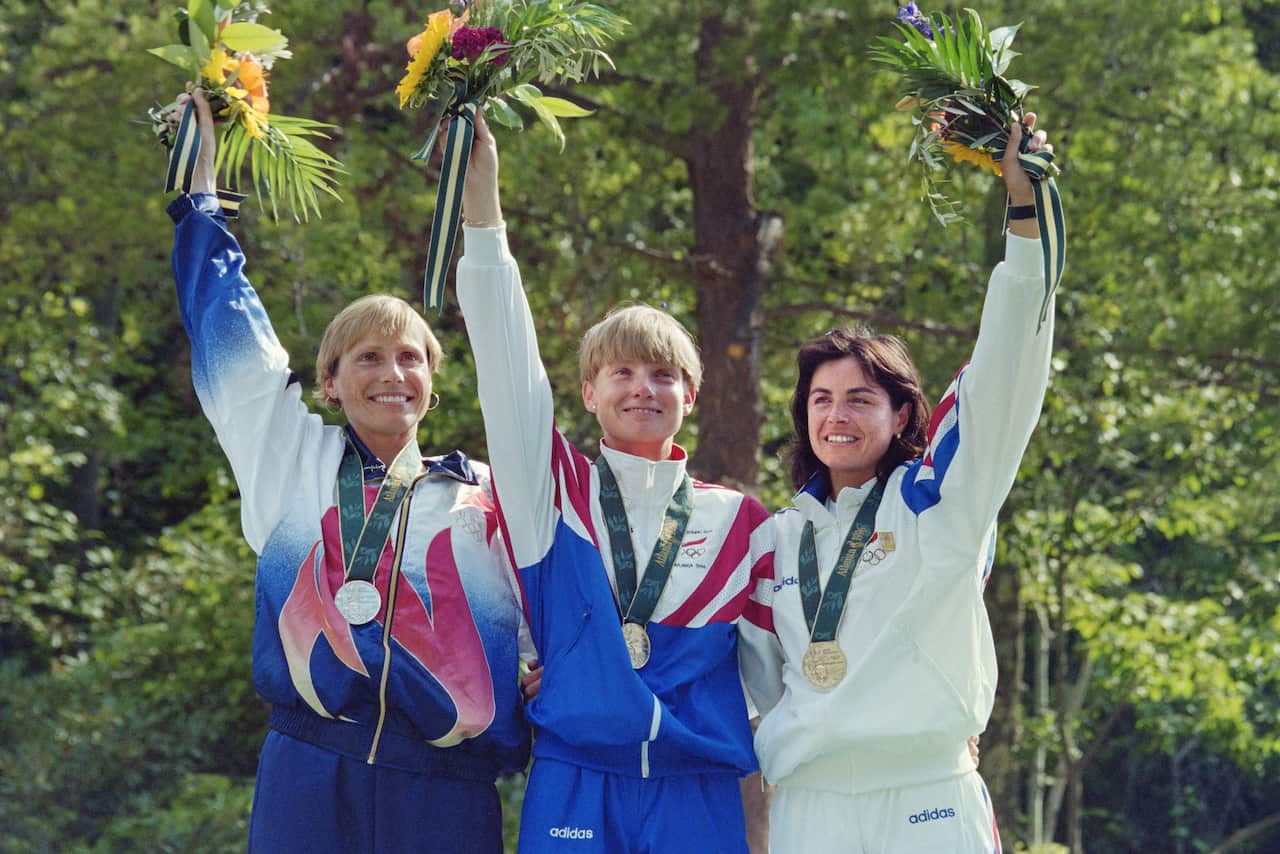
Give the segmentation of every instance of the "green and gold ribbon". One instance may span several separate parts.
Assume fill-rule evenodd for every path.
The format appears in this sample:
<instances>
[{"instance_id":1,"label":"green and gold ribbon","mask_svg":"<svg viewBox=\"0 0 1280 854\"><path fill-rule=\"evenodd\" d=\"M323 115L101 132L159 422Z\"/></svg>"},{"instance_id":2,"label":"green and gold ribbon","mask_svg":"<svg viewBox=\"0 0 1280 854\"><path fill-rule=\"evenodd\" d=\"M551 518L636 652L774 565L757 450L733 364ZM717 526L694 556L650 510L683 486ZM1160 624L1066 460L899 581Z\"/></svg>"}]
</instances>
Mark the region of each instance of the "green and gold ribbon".
<instances>
[{"instance_id":1,"label":"green and gold ribbon","mask_svg":"<svg viewBox=\"0 0 1280 854\"><path fill-rule=\"evenodd\" d=\"M1051 299L1060 282L1065 264L1065 224L1060 195L1053 177L1057 170L1053 165L1054 155L1047 151L1029 152L1030 134L1024 125L1024 132L1020 145L1019 161L1032 183L1044 261L1045 293L1037 326L1037 334L1047 318ZM999 149L991 155L997 163L1003 158L1004 149Z\"/></svg>"},{"instance_id":2,"label":"green and gold ribbon","mask_svg":"<svg viewBox=\"0 0 1280 854\"><path fill-rule=\"evenodd\" d=\"M835 565L824 591L819 576L815 533L812 521L806 521L802 530L800 546L798 552L798 577L803 610L812 643L830 642L835 639L847 602L847 593L853 576L864 549L874 534L875 517L885 489L885 480L879 479L863 502L841 545Z\"/></svg>"},{"instance_id":3,"label":"green and gold ribbon","mask_svg":"<svg viewBox=\"0 0 1280 854\"><path fill-rule=\"evenodd\" d=\"M388 537L392 519L408 496L422 465L421 453L415 439L410 439L387 468L376 498L367 514L365 510L363 468L358 451L348 441L340 464L338 481L340 525L346 580L372 581Z\"/></svg>"},{"instance_id":4,"label":"green and gold ribbon","mask_svg":"<svg viewBox=\"0 0 1280 854\"><path fill-rule=\"evenodd\" d=\"M442 306L445 280L453 253L461 212L462 193L474 136L474 118L479 104L468 99L466 75L457 69L449 74L454 90L442 118L461 119L450 122L445 143L434 217L430 233L424 281L424 302L426 307L438 309ZM411 157L415 160L428 160L435 145L440 125L437 121L423 147Z\"/></svg>"},{"instance_id":5,"label":"green and gold ribbon","mask_svg":"<svg viewBox=\"0 0 1280 854\"><path fill-rule=\"evenodd\" d=\"M658 540L653 549L642 580L637 582L637 567L629 520L617 481L603 453L596 462L600 482L599 497L608 532L618 593L618 607L623 623L634 623L643 627L647 625L665 588L693 509L693 490L691 480L686 473L666 509Z\"/></svg>"},{"instance_id":6,"label":"green and gold ribbon","mask_svg":"<svg viewBox=\"0 0 1280 854\"><path fill-rule=\"evenodd\" d=\"M178 191L189 194L201 144L201 138L193 102L188 102L185 108L176 133L169 147L169 159L164 192ZM216 190L223 216L228 220L238 218L240 205L248 196L228 190Z\"/></svg>"}]
</instances>

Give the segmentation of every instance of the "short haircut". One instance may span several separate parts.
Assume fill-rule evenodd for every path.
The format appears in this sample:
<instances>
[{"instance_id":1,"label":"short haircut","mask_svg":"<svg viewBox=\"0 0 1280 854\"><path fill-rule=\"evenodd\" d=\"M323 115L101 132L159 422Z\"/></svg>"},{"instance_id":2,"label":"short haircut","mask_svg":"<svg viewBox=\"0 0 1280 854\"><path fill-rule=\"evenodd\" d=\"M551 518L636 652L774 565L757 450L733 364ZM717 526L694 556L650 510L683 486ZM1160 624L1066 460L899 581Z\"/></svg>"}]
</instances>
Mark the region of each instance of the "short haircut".
<instances>
[{"instance_id":1,"label":"short haircut","mask_svg":"<svg viewBox=\"0 0 1280 854\"><path fill-rule=\"evenodd\" d=\"M895 411L905 403L909 405L907 421L901 433L893 438L887 451L877 464L876 477L884 478L903 462L920 457L926 449L931 407L922 390L918 371L904 343L895 336L876 333L866 325L855 328L834 329L803 344L797 354L798 375L791 406L794 435L790 451L791 476L793 487L799 490L816 472L830 473L814 452L809 439L808 400L814 374L819 367L828 362L851 357L858 362L864 374L885 390Z\"/></svg>"},{"instance_id":2,"label":"short haircut","mask_svg":"<svg viewBox=\"0 0 1280 854\"><path fill-rule=\"evenodd\" d=\"M316 361L316 383L315 398L329 408L340 404L328 395L325 389L326 381L336 374L340 357L367 337L405 337L420 341L426 354L430 370L435 373L442 359L442 349L436 337L419 312L403 299L387 295L369 295L355 300L334 317L325 330Z\"/></svg>"},{"instance_id":3,"label":"short haircut","mask_svg":"<svg viewBox=\"0 0 1280 854\"><path fill-rule=\"evenodd\" d=\"M703 373L702 364L697 348L685 327L667 313L647 305L640 304L615 308L586 332L581 341L579 351L579 365L582 382L592 381L606 364L627 361L671 365L681 368L686 385L695 393L699 390Z\"/></svg>"}]
</instances>

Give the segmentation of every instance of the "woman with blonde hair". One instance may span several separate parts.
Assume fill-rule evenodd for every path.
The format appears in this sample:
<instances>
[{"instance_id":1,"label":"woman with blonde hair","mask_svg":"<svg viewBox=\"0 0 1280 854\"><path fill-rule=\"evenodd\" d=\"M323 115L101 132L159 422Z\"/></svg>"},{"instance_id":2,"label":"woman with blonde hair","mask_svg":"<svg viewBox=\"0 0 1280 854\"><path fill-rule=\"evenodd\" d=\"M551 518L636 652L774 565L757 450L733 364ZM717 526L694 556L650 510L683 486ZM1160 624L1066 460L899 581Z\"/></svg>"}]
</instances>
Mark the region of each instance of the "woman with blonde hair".
<instances>
[{"instance_id":1,"label":"woman with blonde hair","mask_svg":"<svg viewBox=\"0 0 1280 854\"><path fill-rule=\"evenodd\" d=\"M214 134L209 107L198 90L194 96L202 139L192 190L169 205L176 226L173 264L183 322L191 342L193 379L199 401L232 465L240 494L243 531L258 557L253 658L254 687L271 707L270 729L260 757L250 829L249 851L447 851L501 854L502 824L495 777L524 769L530 744L518 687L518 640L523 618L497 525L487 468L458 452L424 457L417 443L418 428L434 403L433 380L441 347L420 315L402 299L366 296L344 309L327 328L317 362L318 398L345 415L346 426L327 426L303 404L302 390L257 295L243 274L244 256L221 215L214 187Z\"/></svg>"}]
</instances>

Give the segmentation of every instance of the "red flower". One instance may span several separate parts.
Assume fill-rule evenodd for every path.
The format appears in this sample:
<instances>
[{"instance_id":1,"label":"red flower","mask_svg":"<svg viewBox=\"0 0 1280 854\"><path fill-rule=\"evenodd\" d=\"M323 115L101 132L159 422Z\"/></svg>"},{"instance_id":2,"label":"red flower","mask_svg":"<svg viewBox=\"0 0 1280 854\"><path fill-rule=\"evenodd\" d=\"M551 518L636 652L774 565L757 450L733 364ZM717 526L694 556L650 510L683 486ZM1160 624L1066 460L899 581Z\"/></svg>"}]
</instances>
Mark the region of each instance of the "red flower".
<instances>
[{"instance_id":1,"label":"red flower","mask_svg":"<svg viewBox=\"0 0 1280 854\"><path fill-rule=\"evenodd\" d=\"M479 28L461 27L453 35L451 39L453 58L459 60L474 61L492 45L510 47L499 29L491 27ZM507 58L505 50L493 56L491 61L497 65L505 64Z\"/></svg>"}]
</instances>

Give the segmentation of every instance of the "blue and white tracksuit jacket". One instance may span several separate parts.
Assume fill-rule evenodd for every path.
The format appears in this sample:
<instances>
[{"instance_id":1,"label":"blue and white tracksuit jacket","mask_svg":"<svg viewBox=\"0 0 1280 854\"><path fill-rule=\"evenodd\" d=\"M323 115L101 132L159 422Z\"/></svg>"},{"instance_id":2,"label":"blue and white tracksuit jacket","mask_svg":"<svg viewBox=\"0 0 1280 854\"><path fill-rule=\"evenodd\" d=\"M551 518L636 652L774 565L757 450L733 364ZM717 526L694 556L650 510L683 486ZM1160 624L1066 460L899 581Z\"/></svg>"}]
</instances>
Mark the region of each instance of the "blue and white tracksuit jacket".
<instances>
[{"instance_id":1,"label":"blue and white tracksuit jacket","mask_svg":"<svg viewBox=\"0 0 1280 854\"><path fill-rule=\"evenodd\" d=\"M774 632L744 635L744 678L763 715L754 743L766 778L772 783L846 794L911 786L973 772L965 739L985 729L994 700L998 668L983 593L993 557L995 523L1040 414L1050 369L1052 317L1036 332L1044 289L1040 242L1010 235L1004 260L991 274L978 337L970 362L961 370L933 413L925 457L898 467L890 476L875 522L876 530L853 576L837 639L848 661L847 675L832 691L817 691L802 676L801 660L809 641L797 579L799 541L805 521L813 521L824 590L842 541L871 486L843 490L831 505L826 475L817 476L794 497L794 506L776 514L775 580L760 583L759 598L769 597L765 620Z\"/></svg>"},{"instance_id":2,"label":"blue and white tracksuit jacket","mask_svg":"<svg viewBox=\"0 0 1280 854\"><path fill-rule=\"evenodd\" d=\"M637 671L631 668L621 632L608 536L598 498L599 482L595 466L555 429L551 389L539 355L533 322L516 263L507 250L505 226L490 229L466 228L466 254L458 264L458 293L475 357L490 456L504 530L523 589L533 640L545 669L540 693L526 711L535 728L534 755L606 773L642 778L711 773L742 775L757 769L736 657L739 627L752 630L740 619L760 578L770 574L771 553L769 515L756 500L720 486L694 481L694 509L666 588L648 626L653 649L649 663ZM604 448L627 507L638 567L646 566L667 506L685 472L685 452L677 447L671 459L655 462Z\"/></svg>"},{"instance_id":3,"label":"blue and white tracksuit jacket","mask_svg":"<svg viewBox=\"0 0 1280 854\"><path fill-rule=\"evenodd\" d=\"M173 261L182 318L191 342L193 379L198 399L230 461L241 494L243 534L258 556L253 661L254 687L273 708L273 729L291 734L342 721L352 726L337 731L364 762L441 776L483 780L525 768L529 742L519 693L517 638L522 615L488 487L488 469L456 453L426 463L412 491L406 532L394 523L374 579L384 605L373 622L353 627L338 613L332 597L344 579L336 479L349 431L326 424L302 402L302 391L255 291L242 273L244 258L236 240L226 229L213 195L181 196L169 208L176 225ZM365 486L367 504L376 498L376 485ZM400 562L395 562L395 543L404 535ZM366 472L379 462L365 451Z\"/></svg>"}]
</instances>

